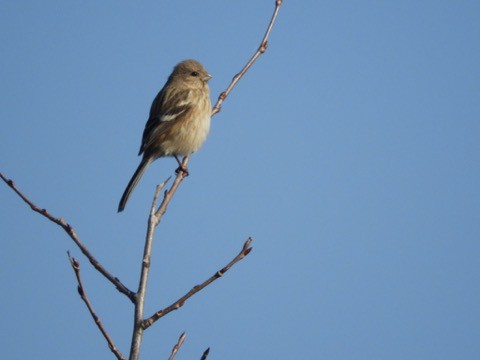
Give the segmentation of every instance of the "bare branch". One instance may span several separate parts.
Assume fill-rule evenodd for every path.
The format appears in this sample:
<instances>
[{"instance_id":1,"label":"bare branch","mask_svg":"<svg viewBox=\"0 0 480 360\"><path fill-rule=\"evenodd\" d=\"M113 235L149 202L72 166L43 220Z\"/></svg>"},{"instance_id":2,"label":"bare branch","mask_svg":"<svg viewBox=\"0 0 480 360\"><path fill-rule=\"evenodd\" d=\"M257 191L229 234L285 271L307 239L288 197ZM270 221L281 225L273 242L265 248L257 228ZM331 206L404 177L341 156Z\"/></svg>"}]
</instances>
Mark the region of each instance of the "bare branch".
<instances>
[{"instance_id":1,"label":"bare branch","mask_svg":"<svg viewBox=\"0 0 480 360\"><path fill-rule=\"evenodd\" d=\"M241 260L250 253L252 249L250 246L252 239L250 236L244 244L241 251L238 254L232 261L201 284L195 286L187 293L169 306L157 312L149 318L144 320L142 324L142 328L146 329L159 319L174 310L176 310L184 305L185 301L217 279L221 277L234 265Z\"/></svg>"},{"instance_id":2,"label":"bare branch","mask_svg":"<svg viewBox=\"0 0 480 360\"><path fill-rule=\"evenodd\" d=\"M106 340L109 347L113 354L120 360L125 360L125 357L123 356L115 345L112 339L104 327L100 319L96 314L92 306L86 293L82 282L80 270L80 265L77 259L71 257L69 251L68 253L69 260L71 265L75 273L77 279L78 285L77 289L80 296L86 305L95 323L99 329Z\"/></svg>"},{"instance_id":3,"label":"bare branch","mask_svg":"<svg viewBox=\"0 0 480 360\"><path fill-rule=\"evenodd\" d=\"M130 360L138 359L139 355L143 333L143 329L142 324L143 318L148 276L149 275L151 254L155 229L160 222L160 218L163 214L159 216L156 215L155 207L160 193L170 179L170 177L157 187L156 188L154 198L151 205L145 243L138 289L135 300L134 323L134 327L132 335L130 354ZM181 170L178 174L172 187L177 186L182 181L184 173ZM168 194L171 190L171 189L165 192L163 203L165 203L165 209L171 198L171 196L166 200Z\"/></svg>"},{"instance_id":4,"label":"bare branch","mask_svg":"<svg viewBox=\"0 0 480 360\"><path fill-rule=\"evenodd\" d=\"M1 172L0 176L5 183L16 192L19 197L27 204L31 207L32 210L40 214L56 224L63 228L79 248L83 254L87 257L94 268L98 271L114 285L118 291L126 295L134 303L135 294L130 290L116 277L115 277L104 268L95 258L90 252L87 247L83 244L73 228L73 227L62 218L53 217L46 209L42 209L37 206L20 191L11 179L7 179Z\"/></svg>"},{"instance_id":5,"label":"bare branch","mask_svg":"<svg viewBox=\"0 0 480 360\"><path fill-rule=\"evenodd\" d=\"M156 206L160 193L167 183L170 181L171 177L170 175L162 184L157 185L156 190L152 203L151 208L150 215L154 215L155 206Z\"/></svg>"},{"instance_id":6,"label":"bare branch","mask_svg":"<svg viewBox=\"0 0 480 360\"><path fill-rule=\"evenodd\" d=\"M175 357L178 351L183 344L185 340L186 334L184 331L179 338L178 342L176 344L173 348L170 356L168 360L174 360Z\"/></svg>"},{"instance_id":7,"label":"bare branch","mask_svg":"<svg viewBox=\"0 0 480 360\"><path fill-rule=\"evenodd\" d=\"M155 212L155 216L157 220L155 227L160 223L161 219L166 212L168 205L179 186L182 181L188 176L188 173L179 168L177 171L177 175L171 187L165 193L162 201L158 208ZM189 161L189 156L183 157L182 165L184 169L186 169Z\"/></svg>"},{"instance_id":8,"label":"bare branch","mask_svg":"<svg viewBox=\"0 0 480 360\"><path fill-rule=\"evenodd\" d=\"M135 304L134 327L129 359L138 360L144 330L149 327L160 318L184 305L185 301L220 277L234 265L248 255L252 249L250 245L253 239L248 239L239 253L232 261L201 284L195 286L187 293L171 305L157 312L149 318L144 320L144 305L146 293L146 287L149 271L154 232L166 211L168 205L182 181L189 173L186 171L190 156L185 156L171 187L165 191L163 199L157 210L154 210L161 190L165 187L167 180L157 187L150 211L147 231L138 289L137 294L130 290L117 278L108 272L93 256L81 241L71 225L61 218L54 217L46 210L38 207L17 189L12 180L6 178L0 172L0 176L8 186L12 188L33 211L37 212L64 229L97 271L106 277L118 290L129 298ZM220 94L216 103L212 109L212 117L220 111L223 103L232 90L257 59L261 55L266 51L269 37L283 0L276 0L274 12L258 49L239 73L235 75L226 90ZM97 325L107 341L112 352L120 359L125 359L118 351L93 310L83 288L80 276L80 268L77 260L70 257L70 261L77 277L79 293L89 310ZM185 333L183 333L174 347L170 359L173 359L185 340ZM203 354L201 359L205 360L209 352L209 347Z\"/></svg>"},{"instance_id":9,"label":"bare branch","mask_svg":"<svg viewBox=\"0 0 480 360\"><path fill-rule=\"evenodd\" d=\"M284 0L275 0L275 8L273 14L263 38L258 49L240 72L234 76L230 84L225 91L220 94L216 103L212 110L212 117L216 114L221 111L222 104L234 87L243 76L253 64L257 59L257 58L265 52L268 46L268 38L272 29L283 1Z\"/></svg>"}]
</instances>

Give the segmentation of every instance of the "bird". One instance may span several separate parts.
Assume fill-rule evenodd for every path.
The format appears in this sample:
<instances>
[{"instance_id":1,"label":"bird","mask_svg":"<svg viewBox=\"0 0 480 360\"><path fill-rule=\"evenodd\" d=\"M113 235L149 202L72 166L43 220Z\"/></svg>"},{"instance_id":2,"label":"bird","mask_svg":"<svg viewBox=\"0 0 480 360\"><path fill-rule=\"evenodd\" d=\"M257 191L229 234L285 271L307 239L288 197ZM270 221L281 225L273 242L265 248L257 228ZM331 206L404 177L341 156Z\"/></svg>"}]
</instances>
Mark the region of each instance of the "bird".
<instances>
[{"instance_id":1,"label":"bird","mask_svg":"<svg viewBox=\"0 0 480 360\"><path fill-rule=\"evenodd\" d=\"M144 156L128 184L119 203L118 212L123 211L131 194L149 165L158 158L172 156L176 159L179 164L177 171L182 170L188 174L188 170L181 163L178 156L186 156L198 151L205 141L209 133L212 109L208 82L212 77L201 63L195 60L190 59L182 61L175 66L166 83L156 96L152 103L148 119L144 129L139 154Z\"/></svg>"}]
</instances>

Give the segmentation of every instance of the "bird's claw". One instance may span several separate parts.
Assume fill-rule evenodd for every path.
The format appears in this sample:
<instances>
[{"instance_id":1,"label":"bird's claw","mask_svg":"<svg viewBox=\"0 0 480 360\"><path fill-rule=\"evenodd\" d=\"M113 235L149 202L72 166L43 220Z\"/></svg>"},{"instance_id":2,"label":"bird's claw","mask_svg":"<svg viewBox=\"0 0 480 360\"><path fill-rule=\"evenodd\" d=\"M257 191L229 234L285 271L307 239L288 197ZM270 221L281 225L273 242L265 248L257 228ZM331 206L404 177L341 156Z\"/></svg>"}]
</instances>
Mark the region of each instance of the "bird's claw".
<instances>
[{"instance_id":1,"label":"bird's claw","mask_svg":"<svg viewBox=\"0 0 480 360\"><path fill-rule=\"evenodd\" d=\"M182 165L180 165L175 171L176 175L177 174L183 173L184 177L185 177L189 176L189 172L187 167Z\"/></svg>"}]
</instances>

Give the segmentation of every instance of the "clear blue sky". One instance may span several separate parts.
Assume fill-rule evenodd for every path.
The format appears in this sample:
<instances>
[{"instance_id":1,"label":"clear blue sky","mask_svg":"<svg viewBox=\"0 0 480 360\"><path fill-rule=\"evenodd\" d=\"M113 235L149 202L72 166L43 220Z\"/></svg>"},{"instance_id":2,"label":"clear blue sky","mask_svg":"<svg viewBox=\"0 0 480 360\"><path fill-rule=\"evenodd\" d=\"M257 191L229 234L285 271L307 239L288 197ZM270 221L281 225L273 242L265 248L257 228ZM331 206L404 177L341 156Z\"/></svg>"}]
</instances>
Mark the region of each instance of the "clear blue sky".
<instances>
[{"instance_id":1,"label":"clear blue sky","mask_svg":"<svg viewBox=\"0 0 480 360\"><path fill-rule=\"evenodd\" d=\"M156 234L146 309L147 315L167 305L230 261L249 235L254 237L253 253L219 280L146 332L142 359L166 359L182 330L188 335L178 359L197 359L209 345L212 359L480 359L480 26L478 1L286 1L281 11L267 51L240 82L213 121L211 134L204 147L192 157L189 173ZM106 1L0 1L0 169L40 206L68 220L100 261L131 288L136 288L148 209L155 185L171 175L177 164L171 159L162 159L151 166L122 214L115 213L120 196L140 159L136 156L151 101L176 63L184 58L198 58L213 75L211 89L214 100L256 49L273 10L274 0L222 1ZM76 292L76 282L66 256L67 249L80 259L86 288L93 304L121 351L128 354L132 321L132 304L92 269L65 233L32 211L6 186L0 184L1 240L0 264L2 356L6 359L101 359L113 358Z\"/></svg>"}]
</instances>

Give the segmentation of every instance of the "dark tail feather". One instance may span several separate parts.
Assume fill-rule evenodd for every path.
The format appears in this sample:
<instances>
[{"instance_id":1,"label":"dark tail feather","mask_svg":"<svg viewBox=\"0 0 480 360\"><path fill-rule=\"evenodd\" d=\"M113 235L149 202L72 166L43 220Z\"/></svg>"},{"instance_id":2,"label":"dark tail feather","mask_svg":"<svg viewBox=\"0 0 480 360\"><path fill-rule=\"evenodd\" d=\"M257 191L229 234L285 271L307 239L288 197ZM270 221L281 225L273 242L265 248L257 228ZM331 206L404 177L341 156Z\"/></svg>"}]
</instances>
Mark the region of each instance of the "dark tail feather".
<instances>
[{"instance_id":1,"label":"dark tail feather","mask_svg":"<svg viewBox=\"0 0 480 360\"><path fill-rule=\"evenodd\" d=\"M119 212L123 211L125 207L131 193L134 189L144 173L151 161L151 159L147 159L143 158L141 162L131 179L128 184L123 194L118 207L118 212Z\"/></svg>"}]
</instances>

